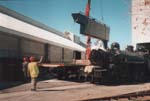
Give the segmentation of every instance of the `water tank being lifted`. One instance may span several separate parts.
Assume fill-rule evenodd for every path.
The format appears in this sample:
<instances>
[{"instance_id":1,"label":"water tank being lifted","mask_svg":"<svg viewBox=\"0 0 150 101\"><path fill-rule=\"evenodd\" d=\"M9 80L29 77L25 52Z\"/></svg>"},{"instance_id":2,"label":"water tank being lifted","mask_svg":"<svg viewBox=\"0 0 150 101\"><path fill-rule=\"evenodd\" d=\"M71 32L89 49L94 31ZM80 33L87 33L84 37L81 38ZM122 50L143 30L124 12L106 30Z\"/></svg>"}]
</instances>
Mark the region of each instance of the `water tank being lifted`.
<instances>
[{"instance_id":1,"label":"water tank being lifted","mask_svg":"<svg viewBox=\"0 0 150 101\"><path fill-rule=\"evenodd\" d=\"M80 24L80 33L84 35L86 35L99 39L103 40L107 40L107 41L109 40L109 36L110 28L104 24L95 20L95 19L88 17L81 13L72 13L73 18L75 22Z\"/></svg>"}]
</instances>

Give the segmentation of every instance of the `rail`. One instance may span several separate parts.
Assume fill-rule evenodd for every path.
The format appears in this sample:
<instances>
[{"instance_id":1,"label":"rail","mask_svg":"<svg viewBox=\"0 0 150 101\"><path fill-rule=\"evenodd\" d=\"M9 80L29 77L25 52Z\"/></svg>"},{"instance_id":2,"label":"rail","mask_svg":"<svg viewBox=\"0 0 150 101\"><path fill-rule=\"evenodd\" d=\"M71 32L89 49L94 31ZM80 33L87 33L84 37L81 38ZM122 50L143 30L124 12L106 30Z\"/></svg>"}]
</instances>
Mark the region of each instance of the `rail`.
<instances>
[{"instance_id":1,"label":"rail","mask_svg":"<svg viewBox=\"0 0 150 101\"><path fill-rule=\"evenodd\" d=\"M150 90L145 90L147 91L142 91L136 92L125 94L115 96L107 97L93 99L83 100L86 101L113 101L111 100L116 101L121 101L121 99L125 99L124 100L126 99L128 101L135 100L133 101L137 100L136 101L138 100L139 101L139 97L141 101L142 100L150 100L150 95ZM148 96L149 98L147 99L146 97L146 99L143 97Z\"/></svg>"}]
</instances>

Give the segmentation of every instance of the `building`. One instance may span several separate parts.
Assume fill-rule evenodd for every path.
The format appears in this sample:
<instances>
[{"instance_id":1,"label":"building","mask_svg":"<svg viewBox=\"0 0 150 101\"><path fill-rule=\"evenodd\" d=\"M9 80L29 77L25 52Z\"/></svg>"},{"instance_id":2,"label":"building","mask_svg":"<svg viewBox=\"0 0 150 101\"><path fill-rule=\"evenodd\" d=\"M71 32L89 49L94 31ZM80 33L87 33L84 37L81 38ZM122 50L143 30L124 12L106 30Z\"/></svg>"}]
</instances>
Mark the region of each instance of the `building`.
<instances>
[{"instance_id":1,"label":"building","mask_svg":"<svg viewBox=\"0 0 150 101\"><path fill-rule=\"evenodd\" d=\"M132 23L131 21L132 25L132 43L135 48L136 46L136 44L139 43L149 43L150 41L150 0L132 0Z\"/></svg>"},{"instance_id":2,"label":"building","mask_svg":"<svg viewBox=\"0 0 150 101\"><path fill-rule=\"evenodd\" d=\"M66 63L70 62L77 57L81 59L81 58L84 59L85 55L84 57L85 48L79 44L64 37L64 33L60 32L45 25L28 17L25 16L14 11L2 6L0 6L0 59L2 60L0 64L0 78L1 80L4 76L4 71L8 71L11 73L13 72L15 75L15 70L16 66L12 67L15 69L9 70L8 66L4 66L4 64L2 63L8 64L12 62L9 62L13 59L13 63L15 63L18 59L22 59L22 57L27 56L34 56L38 58L40 58L40 56L44 56L46 62L53 63Z\"/></svg>"}]
</instances>

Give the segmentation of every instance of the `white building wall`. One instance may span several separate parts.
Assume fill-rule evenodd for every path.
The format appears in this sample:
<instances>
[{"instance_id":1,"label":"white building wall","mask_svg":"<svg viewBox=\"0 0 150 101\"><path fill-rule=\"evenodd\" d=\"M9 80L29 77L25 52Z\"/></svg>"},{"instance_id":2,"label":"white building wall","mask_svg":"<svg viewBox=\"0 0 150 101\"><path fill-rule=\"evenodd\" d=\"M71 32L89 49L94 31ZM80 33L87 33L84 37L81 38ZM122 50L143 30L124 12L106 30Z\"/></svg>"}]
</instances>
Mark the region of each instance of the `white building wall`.
<instances>
[{"instance_id":1,"label":"white building wall","mask_svg":"<svg viewBox=\"0 0 150 101\"><path fill-rule=\"evenodd\" d=\"M81 59L85 60L85 52L81 52Z\"/></svg>"},{"instance_id":2,"label":"white building wall","mask_svg":"<svg viewBox=\"0 0 150 101\"><path fill-rule=\"evenodd\" d=\"M4 33L0 32L0 49L11 50L17 51L17 47L18 43L17 44L18 40L18 39L14 37L4 35Z\"/></svg>"},{"instance_id":3,"label":"white building wall","mask_svg":"<svg viewBox=\"0 0 150 101\"><path fill-rule=\"evenodd\" d=\"M73 51L65 48L64 51L64 62L68 63L66 62L72 62L73 60Z\"/></svg>"},{"instance_id":4,"label":"white building wall","mask_svg":"<svg viewBox=\"0 0 150 101\"><path fill-rule=\"evenodd\" d=\"M3 49L7 48L8 45L9 47L8 51L10 49L15 50L17 55L19 54L19 56L28 56L32 55L43 56L44 54L44 45L45 43L50 45L48 57L49 57L50 61L54 62L71 61L72 61L73 57L73 51L78 51L85 52L85 48L78 44L61 36L58 36L55 32L42 29L41 27L38 27L21 20L11 16L9 14L0 12L0 31L6 33L3 33L3 35L8 34L12 37L9 38L8 36L8 38L4 36L0 36L0 41L2 44L0 44L0 48L4 48ZM62 48L64 48L64 51L62 55L62 52ZM72 36L72 40L74 40L73 38L73 34ZM4 45L3 43L7 42ZM6 38L3 38L4 37Z\"/></svg>"},{"instance_id":5,"label":"white building wall","mask_svg":"<svg viewBox=\"0 0 150 101\"><path fill-rule=\"evenodd\" d=\"M44 44L42 43L31 40L26 39L22 39L21 42L21 47L22 55L25 56L30 56L34 55L40 57L40 56L44 56Z\"/></svg>"},{"instance_id":6,"label":"white building wall","mask_svg":"<svg viewBox=\"0 0 150 101\"><path fill-rule=\"evenodd\" d=\"M62 61L62 48L57 46L51 45L49 47L49 55L51 63L61 63Z\"/></svg>"},{"instance_id":7,"label":"white building wall","mask_svg":"<svg viewBox=\"0 0 150 101\"><path fill-rule=\"evenodd\" d=\"M4 35L4 33L2 32L0 32L0 57L16 57L17 56L18 48L18 39L15 37L13 37L9 35Z\"/></svg>"},{"instance_id":8,"label":"white building wall","mask_svg":"<svg viewBox=\"0 0 150 101\"><path fill-rule=\"evenodd\" d=\"M20 34L14 33L17 35L28 38L30 39L39 41L40 40L42 42L52 44L60 47L64 47L72 50L85 51L85 48L69 40L55 34L55 33L47 31L32 25L25 22L21 21L17 19L7 15L0 12L0 28L2 27L12 30L17 31L25 34Z\"/></svg>"},{"instance_id":9,"label":"white building wall","mask_svg":"<svg viewBox=\"0 0 150 101\"><path fill-rule=\"evenodd\" d=\"M132 17L132 43L134 46L135 47L137 43L139 43L150 42L150 0L132 0L132 13L131 11Z\"/></svg>"}]
</instances>

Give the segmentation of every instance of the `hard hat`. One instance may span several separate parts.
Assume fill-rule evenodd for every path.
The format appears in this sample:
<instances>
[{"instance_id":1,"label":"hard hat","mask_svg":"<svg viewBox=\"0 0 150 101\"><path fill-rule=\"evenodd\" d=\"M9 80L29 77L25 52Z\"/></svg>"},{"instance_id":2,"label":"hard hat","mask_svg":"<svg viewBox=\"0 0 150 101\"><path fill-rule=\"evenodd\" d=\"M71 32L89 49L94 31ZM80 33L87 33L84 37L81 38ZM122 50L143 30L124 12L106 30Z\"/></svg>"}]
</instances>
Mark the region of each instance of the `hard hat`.
<instances>
[{"instance_id":1,"label":"hard hat","mask_svg":"<svg viewBox=\"0 0 150 101\"><path fill-rule=\"evenodd\" d=\"M32 62L36 61L36 58L33 56L31 56L29 60Z\"/></svg>"},{"instance_id":2,"label":"hard hat","mask_svg":"<svg viewBox=\"0 0 150 101\"><path fill-rule=\"evenodd\" d=\"M25 57L24 56L23 61L28 61L28 59L29 58Z\"/></svg>"}]
</instances>

